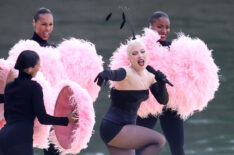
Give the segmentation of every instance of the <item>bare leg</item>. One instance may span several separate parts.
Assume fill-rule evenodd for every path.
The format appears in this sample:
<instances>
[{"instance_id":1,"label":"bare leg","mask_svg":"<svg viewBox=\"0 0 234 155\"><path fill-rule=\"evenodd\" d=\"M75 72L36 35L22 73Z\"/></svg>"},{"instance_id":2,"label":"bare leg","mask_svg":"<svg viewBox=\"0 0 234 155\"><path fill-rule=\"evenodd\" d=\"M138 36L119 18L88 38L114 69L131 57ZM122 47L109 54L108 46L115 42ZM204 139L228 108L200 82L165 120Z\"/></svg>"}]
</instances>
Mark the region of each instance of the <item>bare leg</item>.
<instances>
[{"instance_id":1,"label":"bare leg","mask_svg":"<svg viewBox=\"0 0 234 155\"><path fill-rule=\"evenodd\" d=\"M164 137L159 133L153 130L143 127L135 125L127 125L122 128L122 129L108 144L108 146L111 146L117 149L115 149L110 150L114 153L112 155L116 154L115 153L115 151L121 151L122 149L123 155L126 151L126 154L132 154L130 153L134 152L129 150L134 149L144 147L144 148L141 153L143 155L154 155L160 152L160 151L164 146L166 141Z\"/></svg>"}]
</instances>

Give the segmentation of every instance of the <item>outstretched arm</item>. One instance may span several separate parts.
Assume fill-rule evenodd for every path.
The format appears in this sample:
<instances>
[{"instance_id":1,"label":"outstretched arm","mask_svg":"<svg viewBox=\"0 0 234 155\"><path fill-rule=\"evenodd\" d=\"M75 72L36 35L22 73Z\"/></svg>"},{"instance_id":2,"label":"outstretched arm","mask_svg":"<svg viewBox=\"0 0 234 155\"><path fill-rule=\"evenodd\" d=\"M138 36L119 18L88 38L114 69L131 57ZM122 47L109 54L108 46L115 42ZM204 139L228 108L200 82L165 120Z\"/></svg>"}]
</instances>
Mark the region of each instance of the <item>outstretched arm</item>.
<instances>
[{"instance_id":1,"label":"outstretched arm","mask_svg":"<svg viewBox=\"0 0 234 155\"><path fill-rule=\"evenodd\" d=\"M97 80L97 84L100 86L102 86L103 82L105 82L105 84L106 84L108 80L117 81L125 80L124 79L126 76L126 70L124 68L120 68L116 70L114 70L106 69L98 74L94 81L95 83Z\"/></svg>"},{"instance_id":2,"label":"outstretched arm","mask_svg":"<svg viewBox=\"0 0 234 155\"><path fill-rule=\"evenodd\" d=\"M37 83L35 83L33 90L32 99L33 97L32 103L33 101L33 109L38 119L41 124L52 125L60 125L67 126L69 122L69 121L67 117L55 117L47 114L45 108L43 98L43 94L41 86Z\"/></svg>"}]
</instances>

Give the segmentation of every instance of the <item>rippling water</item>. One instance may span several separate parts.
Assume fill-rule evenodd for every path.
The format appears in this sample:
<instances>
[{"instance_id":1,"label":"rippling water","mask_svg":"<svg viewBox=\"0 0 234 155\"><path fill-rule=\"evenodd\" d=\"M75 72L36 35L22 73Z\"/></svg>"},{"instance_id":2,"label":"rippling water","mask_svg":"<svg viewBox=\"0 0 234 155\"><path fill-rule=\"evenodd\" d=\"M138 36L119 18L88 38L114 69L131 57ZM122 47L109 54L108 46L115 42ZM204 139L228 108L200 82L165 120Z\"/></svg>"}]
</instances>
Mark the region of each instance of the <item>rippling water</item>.
<instances>
[{"instance_id":1,"label":"rippling water","mask_svg":"<svg viewBox=\"0 0 234 155\"><path fill-rule=\"evenodd\" d=\"M213 50L213 55L216 63L220 68L220 76L221 84L219 90L216 94L215 99L211 101L206 109L202 112L196 113L192 117L185 121L185 150L187 155L234 155L234 117L233 113L234 109L233 103L234 97L233 89L234 85L234 48L233 44L234 40L234 21L231 15L234 14L234 0L180 0L176 1L154 0L94 0L39 0L35 1L25 0L0 0L0 14L1 18L0 27L0 56L6 58L8 52L13 45L21 39L26 39L31 37L33 31L31 24L34 11L38 8L43 6L51 9L54 13L55 25L55 29L51 37L51 42L60 43L63 38L75 37L85 39L95 43L98 53L104 57L105 63L105 67L109 62L109 58L122 41L130 36L130 32L126 27L122 30L119 30L121 19L120 12L117 8L124 5L129 7L133 17L137 33L141 33L142 28L148 26L147 21L149 16L155 11L162 10L168 13L171 18L171 34L169 38L172 39L176 37L176 33L181 31L193 37L198 37L206 42L209 48ZM95 103L96 117L95 132L91 139L88 148L81 151L80 155L107 155L108 153L98 134L98 130L101 118L107 108L109 101L107 98L108 88L103 88L98 99ZM104 22L104 17L111 11L113 11L113 18L107 23ZM161 152L162 155L170 155L168 145ZM35 149L35 154L38 155L42 154L41 150ZM158 123L155 129L161 132L160 126Z\"/></svg>"}]
</instances>

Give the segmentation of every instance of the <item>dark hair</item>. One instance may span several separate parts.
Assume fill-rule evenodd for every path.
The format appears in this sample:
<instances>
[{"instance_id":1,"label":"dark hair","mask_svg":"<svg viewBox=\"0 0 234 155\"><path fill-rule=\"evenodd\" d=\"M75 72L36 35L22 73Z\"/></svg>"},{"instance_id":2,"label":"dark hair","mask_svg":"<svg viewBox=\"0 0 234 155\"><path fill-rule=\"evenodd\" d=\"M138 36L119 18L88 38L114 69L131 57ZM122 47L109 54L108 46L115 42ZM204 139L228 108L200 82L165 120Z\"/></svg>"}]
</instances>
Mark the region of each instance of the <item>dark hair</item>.
<instances>
[{"instance_id":1,"label":"dark hair","mask_svg":"<svg viewBox=\"0 0 234 155\"><path fill-rule=\"evenodd\" d=\"M157 11L153 13L149 20L149 22L152 26L156 20L162 17L165 17L169 19L169 15L168 17L167 13L161 11Z\"/></svg>"},{"instance_id":2,"label":"dark hair","mask_svg":"<svg viewBox=\"0 0 234 155\"><path fill-rule=\"evenodd\" d=\"M16 63L14 67L15 69L23 71L21 70L23 70L30 67L34 67L37 63L39 59L39 55L35 52L30 50L23 50L25 51L21 52L17 59Z\"/></svg>"},{"instance_id":3,"label":"dark hair","mask_svg":"<svg viewBox=\"0 0 234 155\"><path fill-rule=\"evenodd\" d=\"M43 14L51 14L52 16L52 13L49 9L45 8L39 8L34 15L34 19L36 23L37 21L38 20L40 15Z\"/></svg>"}]
</instances>

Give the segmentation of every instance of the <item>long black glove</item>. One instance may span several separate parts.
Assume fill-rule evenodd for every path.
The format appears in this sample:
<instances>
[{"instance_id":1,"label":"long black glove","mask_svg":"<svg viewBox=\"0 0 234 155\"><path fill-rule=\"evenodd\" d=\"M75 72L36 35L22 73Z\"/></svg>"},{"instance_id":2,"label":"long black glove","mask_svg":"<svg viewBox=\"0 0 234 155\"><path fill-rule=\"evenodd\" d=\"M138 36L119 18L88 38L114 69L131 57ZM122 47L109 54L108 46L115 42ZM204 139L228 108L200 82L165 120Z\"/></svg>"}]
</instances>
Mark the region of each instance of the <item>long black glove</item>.
<instances>
[{"instance_id":1,"label":"long black glove","mask_svg":"<svg viewBox=\"0 0 234 155\"><path fill-rule=\"evenodd\" d=\"M173 86L173 84L172 84L168 81L166 77L162 72L158 70L156 71L152 66L148 65L146 68L148 71L155 75L155 78L157 82L162 83L166 83L170 85L172 88Z\"/></svg>"},{"instance_id":2,"label":"long black glove","mask_svg":"<svg viewBox=\"0 0 234 155\"><path fill-rule=\"evenodd\" d=\"M5 100L4 99L4 94L0 94L0 105L2 102L3 104Z\"/></svg>"},{"instance_id":3,"label":"long black glove","mask_svg":"<svg viewBox=\"0 0 234 155\"><path fill-rule=\"evenodd\" d=\"M116 70L114 70L106 69L98 74L94 81L95 83L97 80L97 84L101 87L103 83L104 81L105 83L105 85L108 81L109 80L116 81L120 81L124 79L126 77L126 73L125 69L121 68L120 68Z\"/></svg>"},{"instance_id":4,"label":"long black glove","mask_svg":"<svg viewBox=\"0 0 234 155\"><path fill-rule=\"evenodd\" d=\"M161 104L166 105L168 102L169 98L167 90L165 84L161 84L156 82L156 83L153 84L150 88L151 93L152 93L160 105Z\"/></svg>"},{"instance_id":5,"label":"long black glove","mask_svg":"<svg viewBox=\"0 0 234 155\"><path fill-rule=\"evenodd\" d=\"M165 81L166 77L161 71L155 71L154 68L148 65L146 68L147 70L155 75L155 78L157 82L153 84L150 88L151 92L159 103L165 105L168 103L168 93L166 88L165 83L168 83Z\"/></svg>"}]
</instances>

